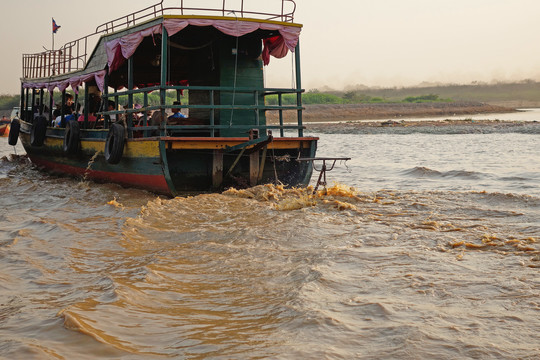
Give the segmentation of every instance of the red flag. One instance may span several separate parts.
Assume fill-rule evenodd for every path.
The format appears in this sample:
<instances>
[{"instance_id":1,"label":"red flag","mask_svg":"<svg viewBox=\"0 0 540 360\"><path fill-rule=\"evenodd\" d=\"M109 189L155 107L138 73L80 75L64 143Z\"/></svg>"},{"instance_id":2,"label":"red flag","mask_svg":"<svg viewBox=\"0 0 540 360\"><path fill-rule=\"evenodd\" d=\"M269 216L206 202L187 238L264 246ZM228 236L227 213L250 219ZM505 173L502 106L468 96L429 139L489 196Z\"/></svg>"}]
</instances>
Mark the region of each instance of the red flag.
<instances>
[{"instance_id":1,"label":"red flag","mask_svg":"<svg viewBox=\"0 0 540 360\"><path fill-rule=\"evenodd\" d=\"M52 19L52 30L54 34L56 33L61 26L57 25L54 19Z\"/></svg>"}]
</instances>

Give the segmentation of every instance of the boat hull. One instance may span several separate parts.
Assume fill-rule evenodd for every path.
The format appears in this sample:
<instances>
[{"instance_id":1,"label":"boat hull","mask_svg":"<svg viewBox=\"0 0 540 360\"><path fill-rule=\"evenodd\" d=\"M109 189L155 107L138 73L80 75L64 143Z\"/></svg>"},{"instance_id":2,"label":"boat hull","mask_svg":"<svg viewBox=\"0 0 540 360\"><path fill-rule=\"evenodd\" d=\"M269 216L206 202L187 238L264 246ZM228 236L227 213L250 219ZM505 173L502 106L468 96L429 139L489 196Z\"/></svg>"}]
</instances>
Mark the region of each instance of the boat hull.
<instances>
[{"instance_id":1,"label":"boat hull","mask_svg":"<svg viewBox=\"0 0 540 360\"><path fill-rule=\"evenodd\" d=\"M9 134L10 129L10 125L8 124L1 124L0 127L0 136L7 137Z\"/></svg>"},{"instance_id":2,"label":"boat hull","mask_svg":"<svg viewBox=\"0 0 540 360\"><path fill-rule=\"evenodd\" d=\"M107 130L81 130L81 138L79 150L73 154L65 153L63 147L64 129L48 128L42 146L32 146L30 134L32 125L21 121L20 139L31 161L38 167L51 173L67 175L97 182L113 182L124 186L140 188L160 194L175 196L187 193L220 191L229 187L241 188L259 184L279 182L289 186L304 186L308 184L312 174L312 163L294 161L299 157L314 157L318 138L305 137L297 138L277 138L268 143L265 148L255 151L229 150L234 146L247 142L248 138L220 138L160 137L133 139L126 139L123 154L119 164L109 164L106 160L104 154Z\"/></svg>"}]
</instances>

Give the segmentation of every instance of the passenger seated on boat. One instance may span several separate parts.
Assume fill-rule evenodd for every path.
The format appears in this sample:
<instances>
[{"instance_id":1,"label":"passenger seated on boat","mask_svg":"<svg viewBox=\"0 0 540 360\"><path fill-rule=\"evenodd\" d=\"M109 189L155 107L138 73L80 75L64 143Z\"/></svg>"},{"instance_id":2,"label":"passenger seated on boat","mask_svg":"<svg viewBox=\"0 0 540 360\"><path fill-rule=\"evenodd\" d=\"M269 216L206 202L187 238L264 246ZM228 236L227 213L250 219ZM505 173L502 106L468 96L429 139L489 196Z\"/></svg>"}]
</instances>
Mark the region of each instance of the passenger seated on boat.
<instances>
[{"instance_id":1,"label":"passenger seated on boat","mask_svg":"<svg viewBox=\"0 0 540 360\"><path fill-rule=\"evenodd\" d=\"M182 123L181 119L185 119L188 117L187 116L181 113L181 109L175 108L171 109L173 113L172 115L168 117L168 124L173 125L177 125ZM181 105L181 101L176 101L172 104L175 105Z\"/></svg>"},{"instance_id":2,"label":"passenger seated on boat","mask_svg":"<svg viewBox=\"0 0 540 360\"><path fill-rule=\"evenodd\" d=\"M148 122L148 126L155 126L160 127L163 118L160 110L158 110L153 112ZM159 135L159 131L158 129L150 131L151 136L157 136ZM165 113L165 118L166 120L167 116Z\"/></svg>"},{"instance_id":3,"label":"passenger seated on boat","mask_svg":"<svg viewBox=\"0 0 540 360\"><path fill-rule=\"evenodd\" d=\"M66 127L67 122L69 121L76 120L75 116L74 116L69 108L66 108L63 110L68 111L64 113L64 118L62 122L62 118L60 115L59 127Z\"/></svg>"},{"instance_id":4,"label":"passenger seated on boat","mask_svg":"<svg viewBox=\"0 0 540 360\"><path fill-rule=\"evenodd\" d=\"M73 95L68 93L65 95L66 101L63 107L64 107L64 114L72 114L75 110L75 106L73 96Z\"/></svg>"},{"instance_id":5,"label":"passenger seated on boat","mask_svg":"<svg viewBox=\"0 0 540 360\"><path fill-rule=\"evenodd\" d=\"M140 111L136 113L133 113L133 118L132 120L136 127L137 126L141 126L139 125L143 116L142 111ZM139 104L135 104L133 108L139 110L143 107Z\"/></svg>"},{"instance_id":6,"label":"passenger seated on boat","mask_svg":"<svg viewBox=\"0 0 540 360\"><path fill-rule=\"evenodd\" d=\"M93 112L89 112L88 117L88 122L95 122L97 119L94 113ZM79 123L85 122L84 121L84 114L81 114L77 119Z\"/></svg>"},{"instance_id":7,"label":"passenger seated on boat","mask_svg":"<svg viewBox=\"0 0 540 360\"><path fill-rule=\"evenodd\" d=\"M159 127L163 119L161 111L157 110L159 111L154 111L150 119L150 126L157 126Z\"/></svg>"},{"instance_id":8,"label":"passenger seated on boat","mask_svg":"<svg viewBox=\"0 0 540 360\"><path fill-rule=\"evenodd\" d=\"M113 111L117 110L116 107L116 103L114 101L110 100L108 102L108 107L107 111ZM111 122L115 122L117 118L116 114L111 114L110 117Z\"/></svg>"},{"instance_id":9,"label":"passenger seated on boat","mask_svg":"<svg viewBox=\"0 0 540 360\"><path fill-rule=\"evenodd\" d=\"M54 117L53 125L54 127L58 127L60 126L61 118L61 111L59 109L55 109L53 112L53 119Z\"/></svg>"}]
</instances>

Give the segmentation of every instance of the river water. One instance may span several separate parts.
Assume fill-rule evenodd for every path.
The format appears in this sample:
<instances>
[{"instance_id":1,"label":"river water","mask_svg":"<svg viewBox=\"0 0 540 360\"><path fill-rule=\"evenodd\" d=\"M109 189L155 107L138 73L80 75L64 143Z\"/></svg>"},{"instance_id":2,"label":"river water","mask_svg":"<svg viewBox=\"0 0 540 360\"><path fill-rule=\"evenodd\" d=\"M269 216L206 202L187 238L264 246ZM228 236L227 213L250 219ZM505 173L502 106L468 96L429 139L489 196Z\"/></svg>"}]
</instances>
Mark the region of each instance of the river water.
<instances>
[{"instance_id":1,"label":"river water","mask_svg":"<svg viewBox=\"0 0 540 360\"><path fill-rule=\"evenodd\" d=\"M347 156L353 158L328 173L328 187L316 196L304 191L265 186L245 190L168 199L143 191L47 175L32 168L19 144L15 149L0 138L0 283L0 357L7 359L229 359L233 358L320 359L460 359L464 358L539 359L540 347L540 133L532 123L525 130L512 127L479 132L448 127L435 133L412 129L403 132L390 128L375 132L350 131L320 133L319 156ZM540 120L537 112L530 112L531 120Z\"/></svg>"}]
</instances>

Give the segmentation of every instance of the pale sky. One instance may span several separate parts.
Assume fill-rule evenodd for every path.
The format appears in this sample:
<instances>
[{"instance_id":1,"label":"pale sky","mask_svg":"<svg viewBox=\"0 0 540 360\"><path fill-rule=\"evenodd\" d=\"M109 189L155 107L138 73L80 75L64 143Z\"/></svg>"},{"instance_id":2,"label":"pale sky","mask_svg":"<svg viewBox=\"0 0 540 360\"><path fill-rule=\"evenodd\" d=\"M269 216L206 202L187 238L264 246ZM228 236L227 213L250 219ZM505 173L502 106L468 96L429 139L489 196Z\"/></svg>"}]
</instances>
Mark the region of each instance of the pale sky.
<instances>
[{"instance_id":1,"label":"pale sky","mask_svg":"<svg viewBox=\"0 0 540 360\"><path fill-rule=\"evenodd\" d=\"M339 89L357 84L372 86L401 86L416 85L422 82L447 82L460 83L502 81L529 79L540 80L540 0L333 0L296 0L295 22L304 24L301 36L302 86L307 90L327 86ZM51 21L52 16L61 27L55 38L55 47L93 32L98 25L154 4L158 0L94 0L90 1L38 0L2 0L0 6L2 17L0 24L1 44L0 93L19 93L22 54L40 52L45 47L50 49L52 40ZM279 60L272 58L268 72L267 86L291 86L291 57ZM208 3L220 6L223 0L184 0L184 6L198 7ZM275 3L280 8L281 0L243 0L247 7ZM241 0L227 0L227 4L233 7ZM180 1L165 0L165 4L179 4Z\"/></svg>"}]
</instances>

